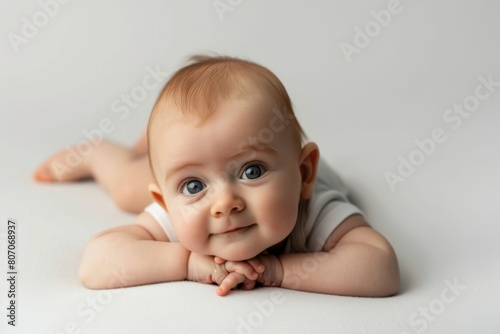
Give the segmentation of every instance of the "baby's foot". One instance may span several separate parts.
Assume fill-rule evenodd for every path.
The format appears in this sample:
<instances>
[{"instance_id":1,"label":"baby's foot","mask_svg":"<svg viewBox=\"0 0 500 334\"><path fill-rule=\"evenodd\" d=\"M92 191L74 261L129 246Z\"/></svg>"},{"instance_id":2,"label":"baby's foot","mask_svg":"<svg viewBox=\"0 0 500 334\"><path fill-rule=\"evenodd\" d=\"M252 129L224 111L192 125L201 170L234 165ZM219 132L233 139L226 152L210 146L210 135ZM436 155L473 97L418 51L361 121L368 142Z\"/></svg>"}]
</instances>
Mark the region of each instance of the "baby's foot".
<instances>
[{"instance_id":1,"label":"baby's foot","mask_svg":"<svg viewBox=\"0 0 500 334\"><path fill-rule=\"evenodd\" d=\"M72 181L87 178L91 176L90 168L88 161L88 157L91 152L92 148L88 150L79 152L76 146L72 147L69 147L53 155L49 158L36 169L32 177L37 181L44 182L57 182Z\"/></svg>"}]
</instances>

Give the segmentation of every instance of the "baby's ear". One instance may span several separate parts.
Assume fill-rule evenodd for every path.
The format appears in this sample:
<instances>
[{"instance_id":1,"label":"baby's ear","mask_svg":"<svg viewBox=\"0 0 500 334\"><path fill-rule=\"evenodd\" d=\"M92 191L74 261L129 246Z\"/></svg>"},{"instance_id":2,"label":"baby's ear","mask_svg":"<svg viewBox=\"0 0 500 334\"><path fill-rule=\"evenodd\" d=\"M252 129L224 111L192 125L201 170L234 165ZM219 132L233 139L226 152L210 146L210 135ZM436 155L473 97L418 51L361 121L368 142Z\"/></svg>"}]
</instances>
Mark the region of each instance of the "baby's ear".
<instances>
[{"instance_id":1,"label":"baby's ear","mask_svg":"<svg viewBox=\"0 0 500 334\"><path fill-rule=\"evenodd\" d=\"M148 189L151 195L155 202L159 204L161 206L168 212L168 210L164 201L160 188L154 183L150 183L148 187Z\"/></svg>"},{"instance_id":2,"label":"baby's ear","mask_svg":"<svg viewBox=\"0 0 500 334\"><path fill-rule=\"evenodd\" d=\"M308 143L302 148L300 162L300 169L302 180L301 195L301 199L308 200L312 195L317 173L317 169L319 160L319 151L318 147L314 142Z\"/></svg>"}]
</instances>

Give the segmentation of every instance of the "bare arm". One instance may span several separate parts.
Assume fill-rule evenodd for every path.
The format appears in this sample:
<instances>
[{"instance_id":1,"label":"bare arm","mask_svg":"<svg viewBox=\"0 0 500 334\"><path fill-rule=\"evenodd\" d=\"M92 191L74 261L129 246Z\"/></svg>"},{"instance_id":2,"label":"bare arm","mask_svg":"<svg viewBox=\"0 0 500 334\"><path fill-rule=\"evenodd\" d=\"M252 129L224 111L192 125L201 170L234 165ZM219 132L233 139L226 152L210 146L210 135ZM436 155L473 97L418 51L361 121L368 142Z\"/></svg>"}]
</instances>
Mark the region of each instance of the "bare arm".
<instances>
[{"instance_id":1,"label":"bare arm","mask_svg":"<svg viewBox=\"0 0 500 334\"><path fill-rule=\"evenodd\" d=\"M394 251L386 239L370 227L361 215L353 215L344 220L331 234L327 240L321 252L307 253L284 254L278 257L271 255L259 255L258 258L267 269L256 280L266 286L279 286L290 289L296 290L340 295L374 297L381 297L396 294L399 289L400 279L397 259Z\"/></svg>"},{"instance_id":2,"label":"bare arm","mask_svg":"<svg viewBox=\"0 0 500 334\"><path fill-rule=\"evenodd\" d=\"M148 148L147 133L147 129L145 129L141 134L137 141L134 145L132 149L132 150L135 154L139 156L143 156L148 154Z\"/></svg>"},{"instance_id":3,"label":"bare arm","mask_svg":"<svg viewBox=\"0 0 500 334\"><path fill-rule=\"evenodd\" d=\"M106 289L173 281L188 280L209 284L213 283L224 284L217 292L221 296L226 295L231 288L226 288L227 284L232 287L242 283L244 288L251 289L255 284L255 278L265 269L257 270L260 261L256 260L234 264L231 268L231 273L226 270L224 265L215 263L213 256L201 255L188 251L179 243L170 242L161 227L149 213L143 212L138 216L133 224L109 229L100 233L90 240L85 250L79 273L82 283L87 287L93 289Z\"/></svg>"},{"instance_id":4,"label":"bare arm","mask_svg":"<svg viewBox=\"0 0 500 334\"><path fill-rule=\"evenodd\" d=\"M85 286L92 289L101 289L140 285L161 282L183 280L187 278L187 268L190 252L178 243L171 243L154 219L148 212L142 212L133 224L112 228L100 233L90 240L84 252L79 272L80 279Z\"/></svg>"},{"instance_id":5,"label":"bare arm","mask_svg":"<svg viewBox=\"0 0 500 334\"><path fill-rule=\"evenodd\" d=\"M306 291L341 295L375 297L381 297L395 294L399 289L400 280L397 260L394 250L386 239L368 225L360 215L353 215L345 220L329 237L322 252L299 254L282 254L280 258L283 268L283 279L280 285L285 288Z\"/></svg>"}]
</instances>

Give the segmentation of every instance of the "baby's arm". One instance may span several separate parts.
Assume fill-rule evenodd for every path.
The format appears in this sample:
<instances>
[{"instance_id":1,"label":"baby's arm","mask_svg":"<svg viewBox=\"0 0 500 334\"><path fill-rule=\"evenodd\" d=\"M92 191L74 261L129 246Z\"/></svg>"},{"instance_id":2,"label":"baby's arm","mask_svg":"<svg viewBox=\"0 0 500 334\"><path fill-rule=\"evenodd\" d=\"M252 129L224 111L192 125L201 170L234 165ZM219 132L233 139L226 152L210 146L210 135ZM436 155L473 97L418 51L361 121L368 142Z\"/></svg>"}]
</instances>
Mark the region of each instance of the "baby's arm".
<instances>
[{"instance_id":1,"label":"baby's arm","mask_svg":"<svg viewBox=\"0 0 500 334\"><path fill-rule=\"evenodd\" d=\"M262 254L256 258L266 267L256 280L266 286L276 286L296 290L340 295L374 297L380 297L392 295L398 292L400 282L398 265L395 253L391 246L384 237L370 227L361 215L353 215L344 220L331 234L327 240L321 252L284 254L279 256ZM233 263L216 257L218 263L232 264Z\"/></svg>"},{"instance_id":2,"label":"baby's arm","mask_svg":"<svg viewBox=\"0 0 500 334\"><path fill-rule=\"evenodd\" d=\"M215 283L221 285L221 289L216 290L219 295L226 295L231 288L241 283L245 289L252 289L255 284L255 279L264 269L257 260L235 264L227 270L224 265L215 263L213 256L200 255L189 251L179 243L171 243L154 218L148 212L142 212L133 224L109 229L100 233L90 240L85 250L79 272L82 283L89 288L96 289L105 289L132 286L171 281L188 280L204 283Z\"/></svg>"},{"instance_id":3,"label":"baby's arm","mask_svg":"<svg viewBox=\"0 0 500 334\"><path fill-rule=\"evenodd\" d=\"M102 232L91 239L85 249L79 272L82 283L89 288L96 289L114 288L147 284L152 283L183 280L187 278L187 265L190 252L178 243L171 243L152 216L147 211L138 215L133 224L112 228Z\"/></svg>"},{"instance_id":4,"label":"baby's arm","mask_svg":"<svg viewBox=\"0 0 500 334\"><path fill-rule=\"evenodd\" d=\"M279 257L283 270L283 275L281 283L282 287L296 290L352 296L381 297L396 294L399 289L400 280L397 260L394 250L386 239L370 227L360 215L354 215L347 218L330 236L325 244L322 252L314 253L290 254L284 254Z\"/></svg>"}]
</instances>

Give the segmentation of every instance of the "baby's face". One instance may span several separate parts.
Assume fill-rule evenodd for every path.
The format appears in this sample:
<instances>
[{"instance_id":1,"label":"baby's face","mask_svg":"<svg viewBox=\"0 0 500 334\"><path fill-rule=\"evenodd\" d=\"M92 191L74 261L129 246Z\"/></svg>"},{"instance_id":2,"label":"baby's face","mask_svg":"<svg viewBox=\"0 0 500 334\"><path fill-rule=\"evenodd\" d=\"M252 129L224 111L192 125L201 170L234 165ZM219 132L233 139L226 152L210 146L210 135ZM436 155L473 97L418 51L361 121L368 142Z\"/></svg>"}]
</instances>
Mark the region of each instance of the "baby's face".
<instances>
[{"instance_id":1,"label":"baby's face","mask_svg":"<svg viewBox=\"0 0 500 334\"><path fill-rule=\"evenodd\" d=\"M265 99L259 103L247 104L237 100L230 100L220 106L212 117L200 125L195 121L175 121L179 116L179 112L158 114L151 139L155 141L153 151L156 176L168 213L180 242L189 250L202 254L219 256L228 260L244 260L255 256L286 238L292 230L296 221L301 188L300 149L294 140L291 122L286 124L272 111L273 105Z\"/></svg>"}]
</instances>

